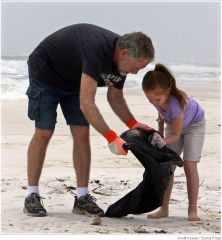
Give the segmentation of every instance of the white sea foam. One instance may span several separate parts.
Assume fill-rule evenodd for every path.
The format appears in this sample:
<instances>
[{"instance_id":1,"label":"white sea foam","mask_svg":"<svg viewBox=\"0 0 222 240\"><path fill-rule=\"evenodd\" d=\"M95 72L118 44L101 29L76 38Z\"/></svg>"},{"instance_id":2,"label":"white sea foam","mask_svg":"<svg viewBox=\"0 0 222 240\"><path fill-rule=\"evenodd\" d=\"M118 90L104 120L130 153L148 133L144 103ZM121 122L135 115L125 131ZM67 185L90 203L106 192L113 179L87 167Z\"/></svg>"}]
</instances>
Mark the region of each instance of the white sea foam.
<instances>
[{"instance_id":1,"label":"white sea foam","mask_svg":"<svg viewBox=\"0 0 222 240\"><path fill-rule=\"evenodd\" d=\"M1 99L21 99L26 98L25 92L29 84L28 75L27 61L23 58L19 58L13 59L14 58L6 59L3 58L1 61ZM168 66L171 70L176 78L177 82L179 83L197 81L202 83L210 81L220 81L220 76L221 72L220 67L212 66L205 66L186 64L169 64ZM125 83L125 87L130 88L140 88L141 86L142 79L146 72L154 68L154 64L150 64L146 68L142 70L136 75L129 74ZM101 92L106 91L104 88L98 91Z\"/></svg>"},{"instance_id":2,"label":"white sea foam","mask_svg":"<svg viewBox=\"0 0 222 240\"><path fill-rule=\"evenodd\" d=\"M2 59L1 62L1 99L19 99L26 98L25 92L28 85L28 70L26 60L22 60L14 59L6 60Z\"/></svg>"}]
</instances>

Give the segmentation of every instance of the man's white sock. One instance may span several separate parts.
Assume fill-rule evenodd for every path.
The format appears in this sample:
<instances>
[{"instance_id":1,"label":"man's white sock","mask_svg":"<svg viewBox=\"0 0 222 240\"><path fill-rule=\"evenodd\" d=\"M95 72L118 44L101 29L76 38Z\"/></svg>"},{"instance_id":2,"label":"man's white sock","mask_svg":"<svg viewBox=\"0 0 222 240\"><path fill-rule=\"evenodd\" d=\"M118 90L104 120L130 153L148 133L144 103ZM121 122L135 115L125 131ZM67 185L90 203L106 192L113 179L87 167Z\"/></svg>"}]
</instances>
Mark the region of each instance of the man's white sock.
<instances>
[{"instance_id":1,"label":"man's white sock","mask_svg":"<svg viewBox=\"0 0 222 240\"><path fill-rule=\"evenodd\" d=\"M33 193L35 193L39 194L39 187L37 186L28 186L27 192L26 196L27 194L27 197Z\"/></svg>"},{"instance_id":2,"label":"man's white sock","mask_svg":"<svg viewBox=\"0 0 222 240\"><path fill-rule=\"evenodd\" d=\"M76 193L77 197L78 198L79 198L88 194L88 187L77 187L77 195Z\"/></svg>"}]
</instances>

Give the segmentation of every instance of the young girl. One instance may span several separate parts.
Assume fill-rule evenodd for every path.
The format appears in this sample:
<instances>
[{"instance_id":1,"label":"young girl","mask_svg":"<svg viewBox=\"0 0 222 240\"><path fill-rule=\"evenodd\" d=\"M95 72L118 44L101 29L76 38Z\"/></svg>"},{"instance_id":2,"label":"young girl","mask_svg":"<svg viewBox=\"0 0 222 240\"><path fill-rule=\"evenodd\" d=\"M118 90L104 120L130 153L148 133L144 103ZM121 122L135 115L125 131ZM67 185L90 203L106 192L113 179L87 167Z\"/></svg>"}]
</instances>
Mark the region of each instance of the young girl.
<instances>
[{"instance_id":1,"label":"young girl","mask_svg":"<svg viewBox=\"0 0 222 240\"><path fill-rule=\"evenodd\" d=\"M165 141L167 146L179 154L183 153L183 158L185 162L184 167L187 183L187 190L189 203L188 212L188 219L191 221L199 221L200 219L197 212L197 202L199 187L199 179L197 167L197 164L200 160L205 134L205 120L203 108L192 98L187 96L186 93L180 90L176 86L176 82L174 77L168 69L163 64L156 64L155 69L146 73L143 79L142 85L144 93L150 102L154 105L158 112L158 119L159 131L163 136L164 130L164 123L166 124L165 133ZM161 207L147 214L147 218L156 218L167 217L169 214L169 202L173 184L173 175L164 194L163 203Z\"/></svg>"}]
</instances>

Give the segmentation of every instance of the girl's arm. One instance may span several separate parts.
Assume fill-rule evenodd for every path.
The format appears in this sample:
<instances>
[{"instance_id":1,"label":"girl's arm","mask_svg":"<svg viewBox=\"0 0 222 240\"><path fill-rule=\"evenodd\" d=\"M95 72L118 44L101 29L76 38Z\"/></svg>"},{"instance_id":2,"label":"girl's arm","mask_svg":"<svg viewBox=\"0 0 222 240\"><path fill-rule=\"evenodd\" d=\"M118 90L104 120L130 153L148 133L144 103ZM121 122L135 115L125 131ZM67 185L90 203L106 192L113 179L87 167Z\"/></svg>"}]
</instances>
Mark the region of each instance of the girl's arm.
<instances>
[{"instance_id":1,"label":"girl's arm","mask_svg":"<svg viewBox=\"0 0 222 240\"><path fill-rule=\"evenodd\" d=\"M181 132L183 125L183 120L184 116L182 112L179 116L172 121L172 134L168 136L164 139L166 143L166 144L170 144L176 142L179 138L181 134Z\"/></svg>"},{"instance_id":2,"label":"girl's arm","mask_svg":"<svg viewBox=\"0 0 222 240\"><path fill-rule=\"evenodd\" d=\"M164 135L164 122L160 115L158 113L158 120L157 118L158 124L158 131L163 137Z\"/></svg>"}]
</instances>

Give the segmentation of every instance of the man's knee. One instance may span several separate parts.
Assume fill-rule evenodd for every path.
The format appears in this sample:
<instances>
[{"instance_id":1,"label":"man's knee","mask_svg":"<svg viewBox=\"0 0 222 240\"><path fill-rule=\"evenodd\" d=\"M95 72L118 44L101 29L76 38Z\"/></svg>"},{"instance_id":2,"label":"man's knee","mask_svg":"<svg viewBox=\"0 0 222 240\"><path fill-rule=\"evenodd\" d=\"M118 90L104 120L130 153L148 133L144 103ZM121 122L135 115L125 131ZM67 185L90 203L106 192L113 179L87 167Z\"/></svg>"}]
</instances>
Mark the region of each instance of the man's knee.
<instances>
[{"instance_id":1,"label":"man's knee","mask_svg":"<svg viewBox=\"0 0 222 240\"><path fill-rule=\"evenodd\" d=\"M71 126L70 129L74 140L76 139L77 142L85 142L89 141L89 127L85 126Z\"/></svg>"},{"instance_id":2,"label":"man's knee","mask_svg":"<svg viewBox=\"0 0 222 240\"><path fill-rule=\"evenodd\" d=\"M35 135L36 138L40 141L44 142L48 142L51 138L53 134L54 131L50 130L44 130L36 128Z\"/></svg>"}]
</instances>

